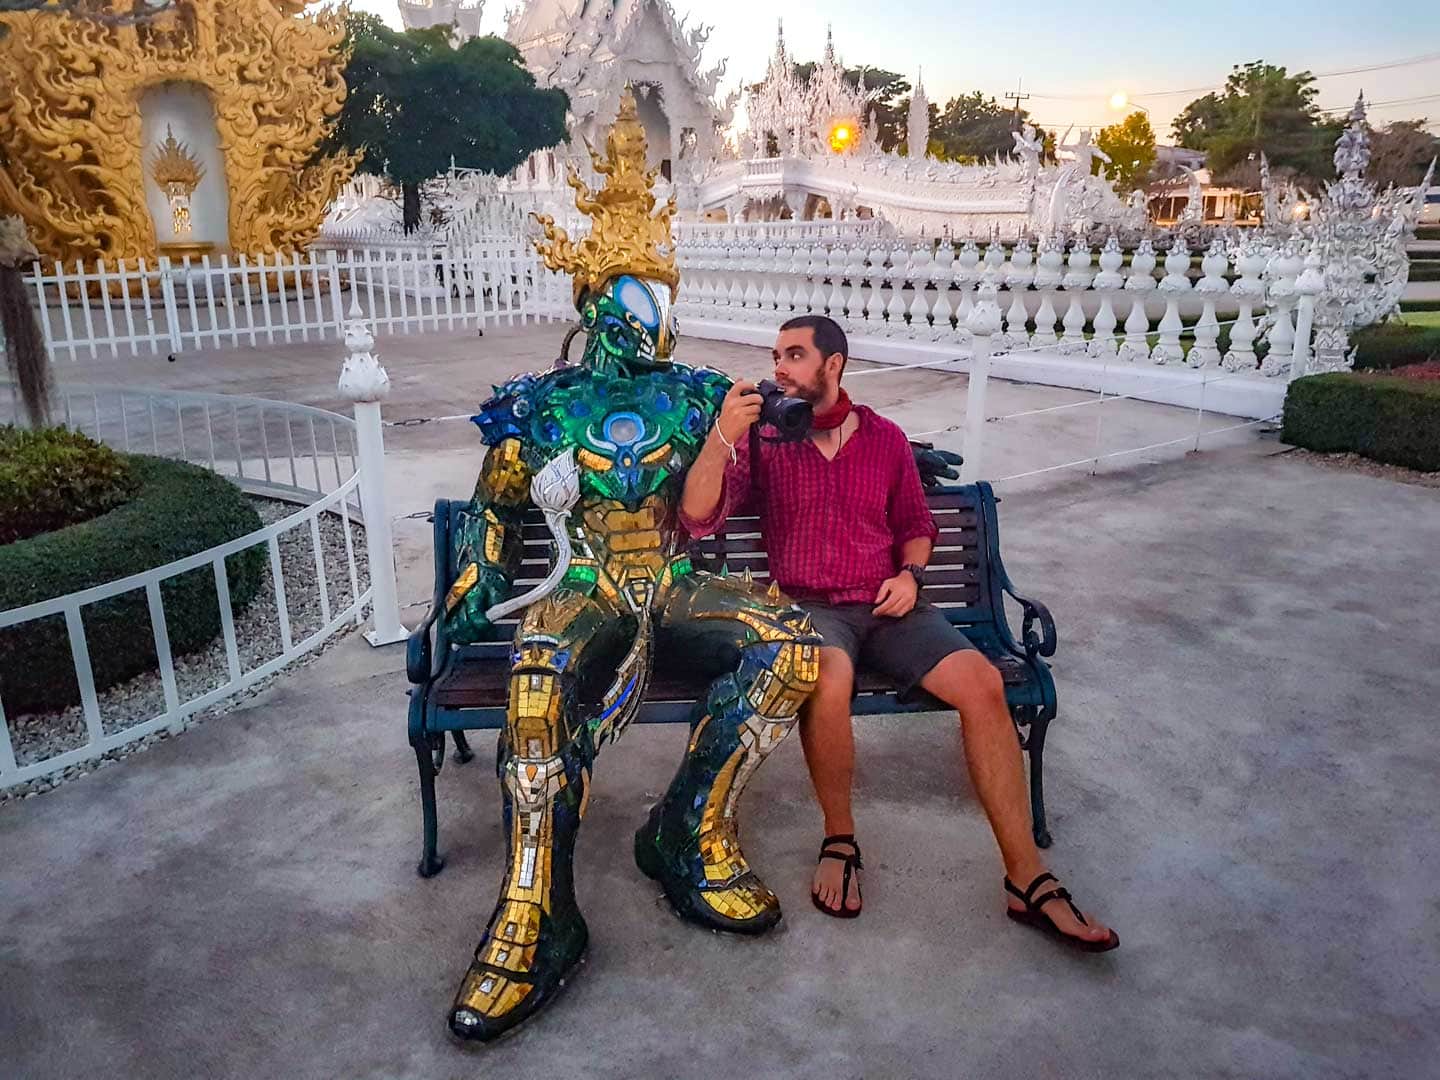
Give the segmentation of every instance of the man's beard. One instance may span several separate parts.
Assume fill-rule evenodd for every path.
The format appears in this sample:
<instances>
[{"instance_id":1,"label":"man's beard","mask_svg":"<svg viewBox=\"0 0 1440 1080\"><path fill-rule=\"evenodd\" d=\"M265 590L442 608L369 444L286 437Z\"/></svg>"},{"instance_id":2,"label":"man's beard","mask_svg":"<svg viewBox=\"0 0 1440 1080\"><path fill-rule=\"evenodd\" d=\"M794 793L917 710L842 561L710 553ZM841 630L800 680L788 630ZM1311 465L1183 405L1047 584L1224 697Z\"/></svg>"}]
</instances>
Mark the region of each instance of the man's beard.
<instances>
[{"instance_id":1,"label":"man's beard","mask_svg":"<svg viewBox=\"0 0 1440 1080\"><path fill-rule=\"evenodd\" d=\"M830 389L820 376L815 381L807 384L792 380L786 388L787 395L798 397L816 406L826 397Z\"/></svg>"}]
</instances>

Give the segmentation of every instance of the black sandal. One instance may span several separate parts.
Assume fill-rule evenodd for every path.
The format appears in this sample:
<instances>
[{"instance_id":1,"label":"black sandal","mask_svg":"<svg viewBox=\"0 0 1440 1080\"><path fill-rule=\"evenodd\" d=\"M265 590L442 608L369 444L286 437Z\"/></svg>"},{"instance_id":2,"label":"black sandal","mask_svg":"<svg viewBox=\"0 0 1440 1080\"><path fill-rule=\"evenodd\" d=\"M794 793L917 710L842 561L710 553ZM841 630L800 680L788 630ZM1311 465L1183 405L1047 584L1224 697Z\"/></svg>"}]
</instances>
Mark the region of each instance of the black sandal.
<instances>
[{"instance_id":1,"label":"black sandal","mask_svg":"<svg viewBox=\"0 0 1440 1080\"><path fill-rule=\"evenodd\" d=\"M1045 904L1060 899L1068 904L1077 919L1087 926L1088 922L1073 902L1071 895L1052 874L1045 872L1036 877L1023 893L1007 877L1004 881L1005 890L1025 904L1025 910L1019 911L1007 905L1007 915L1013 920L1042 931L1083 952L1103 952L1115 949L1120 945L1118 934L1112 929L1107 940L1089 941L1063 932L1042 909ZM1039 896L1035 895L1047 881L1056 885Z\"/></svg>"},{"instance_id":2,"label":"black sandal","mask_svg":"<svg viewBox=\"0 0 1440 1080\"><path fill-rule=\"evenodd\" d=\"M857 898L862 900L861 907L850 909L844 905L849 896L853 872L863 868L860 850L853 834L838 834L824 838L817 863L826 859L838 860L844 863L840 908L832 908L822 903L817 893L812 890L812 902L817 909L831 917L849 919L857 917L863 909L863 898L860 894L858 880L855 885ZM847 844L854 850L849 852L830 849L833 844Z\"/></svg>"}]
</instances>

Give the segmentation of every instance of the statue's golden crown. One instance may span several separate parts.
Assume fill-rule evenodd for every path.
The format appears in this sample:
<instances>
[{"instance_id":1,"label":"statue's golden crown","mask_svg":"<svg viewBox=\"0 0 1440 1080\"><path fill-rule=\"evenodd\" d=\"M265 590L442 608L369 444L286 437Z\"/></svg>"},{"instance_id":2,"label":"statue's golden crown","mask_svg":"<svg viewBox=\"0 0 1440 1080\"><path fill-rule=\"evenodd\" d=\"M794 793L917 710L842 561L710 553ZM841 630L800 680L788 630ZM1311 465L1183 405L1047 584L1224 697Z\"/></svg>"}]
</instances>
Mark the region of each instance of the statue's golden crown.
<instances>
[{"instance_id":1,"label":"statue's golden crown","mask_svg":"<svg viewBox=\"0 0 1440 1080\"><path fill-rule=\"evenodd\" d=\"M657 210L653 187L656 171L646 169L646 139L629 86L622 93L618 114L606 138L606 153L603 157L589 147L594 170L606 179L600 191L592 192L571 167L567 181L576 193L576 207L593 219L591 233L576 242L548 215L534 215L544 230L545 239L536 241L536 247L548 268L573 274L575 301L578 307L587 291L598 290L615 277L624 273L668 283L674 295L680 280L669 226L676 207L673 197Z\"/></svg>"}]
</instances>

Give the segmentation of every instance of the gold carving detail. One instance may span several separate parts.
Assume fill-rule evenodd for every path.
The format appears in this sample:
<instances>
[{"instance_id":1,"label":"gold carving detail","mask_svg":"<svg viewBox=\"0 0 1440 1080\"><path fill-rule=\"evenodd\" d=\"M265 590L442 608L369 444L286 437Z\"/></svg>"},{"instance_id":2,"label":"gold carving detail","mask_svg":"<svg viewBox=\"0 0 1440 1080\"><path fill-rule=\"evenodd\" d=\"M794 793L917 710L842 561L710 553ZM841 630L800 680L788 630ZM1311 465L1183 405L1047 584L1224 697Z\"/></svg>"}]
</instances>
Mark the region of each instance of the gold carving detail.
<instances>
[{"instance_id":1,"label":"gold carving detail","mask_svg":"<svg viewBox=\"0 0 1440 1080\"><path fill-rule=\"evenodd\" d=\"M343 15L336 10L300 16L302 5L294 0L181 0L146 21L120 25L35 11L0 15L6 33L0 37L0 213L20 214L44 255L65 260L155 257L158 243L145 196L145 165L140 98L147 91L170 82L199 85L210 96L228 191L230 248L249 255L301 249L315 237L328 205L355 168L358 155L314 156L344 101ZM125 14L131 6L126 0L97 0L94 7L103 14Z\"/></svg>"},{"instance_id":2,"label":"gold carving detail","mask_svg":"<svg viewBox=\"0 0 1440 1080\"><path fill-rule=\"evenodd\" d=\"M652 188L657 171L646 169L646 141L631 88L625 87L616 119L608 132L604 157L589 146L593 169L606 180L599 192L592 192L572 167L567 178L579 210L592 218L591 233L576 242L548 215L535 215L546 237L535 245L549 269L572 274L577 308L587 291L600 291L608 281L624 273L668 283L673 297L680 280L669 226L676 207L673 197L657 211Z\"/></svg>"}]
</instances>

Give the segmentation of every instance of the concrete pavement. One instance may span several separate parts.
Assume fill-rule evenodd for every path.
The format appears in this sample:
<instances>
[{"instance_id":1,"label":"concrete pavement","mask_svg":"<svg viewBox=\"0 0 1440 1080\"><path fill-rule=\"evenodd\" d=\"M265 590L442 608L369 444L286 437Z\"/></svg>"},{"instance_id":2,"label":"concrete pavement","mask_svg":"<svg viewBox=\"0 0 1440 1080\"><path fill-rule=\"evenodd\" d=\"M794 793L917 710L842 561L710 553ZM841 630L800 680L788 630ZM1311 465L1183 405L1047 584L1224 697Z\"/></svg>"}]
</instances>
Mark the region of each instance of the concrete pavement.
<instances>
[{"instance_id":1,"label":"concrete pavement","mask_svg":"<svg viewBox=\"0 0 1440 1080\"><path fill-rule=\"evenodd\" d=\"M1440 973L1433 838L1440 829L1440 740L1435 725L1440 504L1434 491L1298 460L1271 441L1250 438L1214 453L1089 476L1068 472L1013 486L1000 509L1005 562L1021 588L1050 604L1061 632L1055 667L1061 705L1046 757L1056 867L1079 899L1120 929L1125 944L1104 958L1073 956L1003 918L998 860L957 753L954 718L936 714L860 721L857 809L867 865L865 914L854 923L826 919L808 904L808 880L821 830L797 742L784 745L752 784L743 812L747 848L788 912L781 932L752 941L710 935L676 921L629 859L629 836L682 753L682 729L638 727L602 756L577 858L577 884L593 937L589 961L569 993L531 1027L491 1049L458 1049L445 1035L444 1012L495 896L502 844L490 738L469 767L447 765L439 781L444 874L418 880L419 815L413 757L405 743L403 657L350 638L234 713L51 793L0 808L0 1073L21 1077L695 1077L722 1075L825 1077L1426 1076L1440 1048L1434 1024ZM204 385L324 404L339 364L257 358L253 371L214 357ZM390 430L398 468L449 492L473 476L476 453L433 425ZM963 413L955 377L913 372L877 378L857 397L877 402L913 378L904 400L883 401L911 429ZM483 389L479 372L453 396L386 353L400 406L433 415L463 411ZM1014 460L1032 462L1085 440L1080 426L1013 438ZM402 539L403 589L429 591L412 536ZM407 484L396 509L431 496ZM1035 404L1061 392L1013 388ZM1137 412L1136 428L1174 418Z\"/></svg>"}]
</instances>

